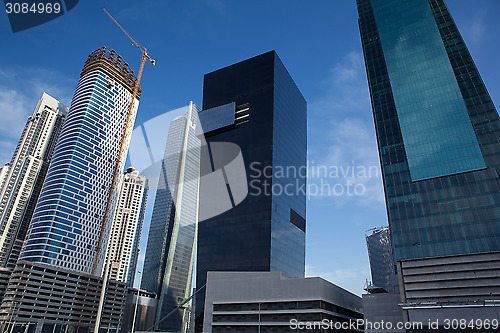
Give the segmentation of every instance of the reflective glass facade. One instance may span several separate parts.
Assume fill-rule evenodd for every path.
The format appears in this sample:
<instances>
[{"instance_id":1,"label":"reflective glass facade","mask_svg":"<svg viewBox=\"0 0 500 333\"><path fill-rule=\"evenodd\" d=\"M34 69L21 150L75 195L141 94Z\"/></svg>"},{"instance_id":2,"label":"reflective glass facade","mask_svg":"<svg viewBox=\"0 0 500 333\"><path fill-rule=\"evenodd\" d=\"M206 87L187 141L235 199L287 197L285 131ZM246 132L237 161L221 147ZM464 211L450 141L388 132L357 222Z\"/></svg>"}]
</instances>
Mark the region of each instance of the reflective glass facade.
<instances>
[{"instance_id":1,"label":"reflective glass facade","mask_svg":"<svg viewBox=\"0 0 500 333\"><path fill-rule=\"evenodd\" d=\"M209 109L199 113L199 117L200 121L203 125L203 131L208 132L225 127L226 126L233 125L235 122L235 117L236 103L228 103L228 104L213 108Z\"/></svg>"},{"instance_id":2,"label":"reflective glass facade","mask_svg":"<svg viewBox=\"0 0 500 333\"><path fill-rule=\"evenodd\" d=\"M124 151L118 156L120 141L123 133L134 80L133 74L125 63L114 52L101 48L90 55L84 67L72 101L68 115L61 131L45 181L29 228L21 258L29 261L46 263L81 272L93 274L93 266L98 258L104 259L106 243L98 249L99 238L101 234L106 203L112 182L112 174L117 158L121 159L119 172L122 172L139 100L135 100Z\"/></svg>"},{"instance_id":3,"label":"reflective glass facade","mask_svg":"<svg viewBox=\"0 0 500 333\"><path fill-rule=\"evenodd\" d=\"M305 194L306 178L301 176L300 168L307 164L307 105L305 100L284 66L276 55L274 70L273 111L273 168L290 171L283 174L275 172L273 176L272 183L276 190L272 196L271 227L271 250L270 263L271 271L280 271L291 277L305 277L305 227L306 207Z\"/></svg>"},{"instance_id":4,"label":"reflective glass facade","mask_svg":"<svg viewBox=\"0 0 500 333\"><path fill-rule=\"evenodd\" d=\"M245 199L228 211L199 223L197 262L197 288L204 287L207 271L281 271L287 277L303 277L305 266L305 231L306 197L304 179L276 175L268 171L279 166L297 170L306 166L307 140L307 106L305 100L275 52L272 51L205 75L204 82L203 105L204 110L234 102L236 106L235 125L207 133L203 124L207 143L228 142L239 145L244 161L249 192ZM204 301L204 291L200 291L196 296L197 331L201 330ZM270 189L276 183L274 195ZM281 190L288 185L287 193Z\"/></svg>"},{"instance_id":5,"label":"reflective glass facade","mask_svg":"<svg viewBox=\"0 0 500 333\"><path fill-rule=\"evenodd\" d=\"M372 284L376 287L381 288L390 293L398 293L399 291L393 252L391 244L389 227L382 228L373 230L371 234L366 235L366 240L369 258L372 280Z\"/></svg>"},{"instance_id":6,"label":"reflective glass facade","mask_svg":"<svg viewBox=\"0 0 500 333\"><path fill-rule=\"evenodd\" d=\"M158 299L155 323L160 323L154 330L177 332L184 332L188 319L188 312L181 308L164 320L161 320L179 305L180 301L188 298L191 294L191 286L196 244L198 209L198 196L199 186L201 141L196 135L196 130L199 107L191 102L185 115L178 117L171 122L160 175L150 228L143 272L142 289L156 294Z\"/></svg>"},{"instance_id":7,"label":"reflective glass facade","mask_svg":"<svg viewBox=\"0 0 500 333\"><path fill-rule=\"evenodd\" d=\"M373 0L374 14L386 62L389 77L412 180L415 181L485 168L485 164L456 79L429 4L425 1Z\"/></svg>"},{"instance_id":8,"label":"reflective glass facade","mask_svg":"<svg viewBox=\"0 0 500 333\"><path fill-rule=\"evenodd\" d=\"M360 28L383 175L387 208L396 260L496 251L500 251L500 142L499 117L463 40L443 0L401 0L397 1L357 0Z\"/></svg>"}]
</instances>

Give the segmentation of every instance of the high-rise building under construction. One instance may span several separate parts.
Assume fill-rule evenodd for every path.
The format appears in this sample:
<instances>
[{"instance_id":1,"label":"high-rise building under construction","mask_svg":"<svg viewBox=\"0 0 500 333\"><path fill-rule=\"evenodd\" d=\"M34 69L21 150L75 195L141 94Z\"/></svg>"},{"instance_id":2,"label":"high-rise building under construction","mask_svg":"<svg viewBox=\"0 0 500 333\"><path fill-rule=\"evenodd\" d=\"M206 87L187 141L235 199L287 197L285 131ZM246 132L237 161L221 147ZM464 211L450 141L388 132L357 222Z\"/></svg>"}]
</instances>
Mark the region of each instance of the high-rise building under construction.
<instances>
[{"instance_id":1,"label":"high-rise building under construction","mask_svg":"<svg viewBox=\"0 0 500 333\"><path fill-rule=\"evenodd\" d=\"M115 188L113 173L115 165L118 161L118 172L122 172L138 105L139 93L133 106L128 124L128 135L119 149L127 119L128 109L131 102L135 81L134 73L116 52L103 47L91 53L85 63L65 122L62 129L27 235L24 249L20 257L25 260L46 263L80 272L99 275L104 260L107 237L109 226L103 225L110 188Z\"/></svg>"}]
</instances>

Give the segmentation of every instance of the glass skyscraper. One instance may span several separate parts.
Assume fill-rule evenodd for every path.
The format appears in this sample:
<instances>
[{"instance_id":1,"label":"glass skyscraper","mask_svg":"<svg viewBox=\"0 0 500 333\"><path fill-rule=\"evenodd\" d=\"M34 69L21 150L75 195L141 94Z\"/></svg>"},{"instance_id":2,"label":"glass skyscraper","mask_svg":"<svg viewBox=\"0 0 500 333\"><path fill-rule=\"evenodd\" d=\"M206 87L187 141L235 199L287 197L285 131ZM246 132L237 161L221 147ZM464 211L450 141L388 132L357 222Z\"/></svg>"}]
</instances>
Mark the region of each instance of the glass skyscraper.
<instances>
[{"instance_id":1,"label":"glass skyscraper","mask_svg":"<svg viewBox=\"0 0 500 333\"><path fill-rule=\"evenodd\" d=\"M305 257L306 194L305 189L306 179L295 172L306 167L307 153L307 103L275 51L272 51L204 75L203 109L200 113L200 119L209 149L202 150L202 183L200 189L200 215L204 215L205 193L210 193L210 188L204 188L203 178L208 173L222 170L229 195L231 209L199 222L197 261L197 279L196 288L204 288L208 271L279 271L288 277L304 277ZM219 152L214 149L221 142L232 143L240 147L246 173L234 175L219 159L219 155L231 152ZM204 302L204 289L196 295L196 329L200 332ZM239 189L241 182L248 185L248 194L244 197ZM289 172L280 174L269 171L281 168L288 168ZM203 168L204 160L211 161L211 167Z\"/></svg>"},{"instance_id":2,"label":"glass skyscraper","mask_svg":"<svg viewBox=\"0 0 500 333\"><path fill-rule=\"evenodd\" d=\"M66 106L44 92L34 111L33 115L29 117L10 163L1 170L2 178L0 182L0 267L14 268L17 260L43 183L48 169L51 157L65 117L68 111Z\"/></svg>"},{"instance_id":3,"label":"glass skyscraper","mask_svg":"<svg viewBox=\"0 0 500 333\"><path fill-rule=\"evenodd\" d=\"M124 129L135 80L134 74L120 56L112 50L101 48L90 54L83 68L67 117L60 134L46 178L30 224L23 250L20 257L25 260L44 263L85 273L94 274L94 266L100 257L100 266L104 258L105 245L99 248L99 238L103 236L100 230L110 230L102 227L107 198L112 184L112 175L115 163L119 158L122 172L138 105L138 100L134 100L134 106L122 155L118 156L120 143ZM95 271L98 276L100 271Z\"/></svg>"},{"instance_id":4,"label":"glass skyscraper","mask_svg":"<svg viewBox=\"0 0 500 333\"><path fill-rule=\"evenodd\" d=\"M390 231L403 289L403 303L413 303L416 308L425 302L464 302L469 304L498 298L500 294L498 252L500 248L500 126L498 114L470 54L446 5L443 0L357 0L359 23L369 85L383 177Z\"/></svg>"},{"instance_id":5,"label":"glass skyscraper","mask_svg":"<svg viewBox=\"0 0 500 333\"><path fill-rule=\"evenodd\" d=\"M199 123L198 118L199 107L191 102L187 109L185 114L176 118L171 122L160 173L149 233L148 243L145 258L141 288L157 295L158 301L155 320L155 330L174 332L185 332L188 323L189 313L184 307L179 308L176 312L165 318L173 310L191 295L191 287L196 246L200 168L201 140L197 136Z\"/></svg>"},{"instance_id":6,"label":"glass skyscraper","mask_svg":"<svg viewBox=\"0 0 500 333\"><path fill-rule=\"evenodd\" d=\"M390 293L398 293L398 282L394 263L394 259L390 237L390 231L388 227L383 228L374 228L370 234L365 236L366 240L369 258L373 287L377 288L381 288Z\"/></svg>"}]
</instances>

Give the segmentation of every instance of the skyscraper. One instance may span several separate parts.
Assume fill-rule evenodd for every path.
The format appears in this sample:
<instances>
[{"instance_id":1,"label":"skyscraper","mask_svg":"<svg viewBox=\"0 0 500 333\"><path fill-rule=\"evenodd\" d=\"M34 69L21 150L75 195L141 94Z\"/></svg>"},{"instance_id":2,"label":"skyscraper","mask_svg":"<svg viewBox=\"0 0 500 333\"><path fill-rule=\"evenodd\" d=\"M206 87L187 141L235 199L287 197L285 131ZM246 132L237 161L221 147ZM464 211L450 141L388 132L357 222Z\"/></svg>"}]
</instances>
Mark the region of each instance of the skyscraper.
<instances>
[{"instance_id":1,"label":"skyscraper","mask_svg":"<svg viewBox=\"0 0 500 333\"><path fill-rule=\"evenodd\" d=\"M6 176L8 172L10 165L8 162L7 164L3 165L1 169L0 170L0 189L2 189L3 188L3 184L6 178Z\"/></svg>"},{"instance_id":2,"label":"skyscraper","mask_svg":"<svg viewBox=\"0 0 500 333\"><path fill-rule=\"evenodd\" d=\"M131 287L133 286L139 250L139 242L147 199L148 189L148 179L144 176L140 175L134 168L130 167L126 171L121 180L118 190L117 200L113 216L111 229L107 251L107 256L110 256L111 265L109 274L111 279L127 283Z\"/></svg>"},{"instance_id":3,"label":"skyscraper","mask_svg":"<svg viewBox=\"0 0 500 333\"><path fill-rule=\"evenodd\" d=\"M112 50L100 48L89 55L81 73L68 115L61 132L28 232L24 249L20 257L25 260L46 263L59 267L90 274L100 274L99 270L95 270L98 257L103 263L105 246L99 246L102 240L106 240L101 230L107 230L103 222L108 196L112 183L114 164L119 161L119 169L123 171L130 135L139 102L135 99L123 152L119 157L119 148L127 117L128 107L131 101L135 78L133 73L123 59Z\"/></svg>"},{"instance_id":4,"label":"skyscraper","mask_svg":"<svg viewBox=\"0 0 500 333\"><path fill-rule=\"evenodd\" d=\"M434 318L439 311L449 318L486 318L494 311L487 304L500 297L500 197L499 193L500 185L500 124L498 114L467 48L443 0L357 0L360 28L384 182L386 202L392 241L399 271L404 308L409 311L410 320ZM429 309L440 302L446 302L449 306L438 311Z\"/></svg>"},{"instance_id":5,"label":"skyscraper","mask_svg":"<svg viewBox=\"0 0 500 333\"><path fill-rule=\"evenodd\" d=\"M0 180L0 266L13 268L17 260L43 183L45 178L51 157L61 129L62 124L67 113L67 107L44 92L35 109L33 115L29 117L10 163L2 168Z\"/></svg>"},{"instance_id":6,"label":"skyscraper","mask_svg":"<svg viewBox=\"0 0 500 333\"><path fill-rule=\"evenodd\" d=\"M181 302L189 297L191 293L191 284L196 244L198 213L198 199L199 185L201 140L196 136L197 132L199 107L192 102L187 107L186 114L176 118L171 122L161 168L150 228L143 272L142 289L156 294L158 299L155 321L158 325L154 329L162 331L185 332L189 317L189 313L182 307L163 321L163 318L177 307Z\"/></svg>"},{"instance_id":7,"label":"skyscraper","mask_svg":"<svg viewBox=\"0 0 500 333\"><path fill-rule=\"evenodd\" d=\"M307 104L298 88L275 52L271 51L205 75L203 93L203 111L199 114L209 149L202 151L202 162L208 158L203 153L212 154L208 160L213 162L212 169L223 172L232 208L218 215L199 222L196 288L204 288L208 271L281 271L285 277L304 277L305 257L306 194L305 190L306 178L299 175L299 170L306 167L307 135ZM219 142L227 142L239 145L247 175L234 175L216 159L220 152L209 151ZM204 295L203 289L196 296L197 331L202 330L201 321L203 317ZM232 180L241 176L248 185L248 196L241 198L234 189ZM200 215L204 208L205 193L210 193L210 188L204 188L203 181L200 190ZM269 170L279 170L285 168L288 172L278 174ZM202 167L202 178L207 174Z\"/></svg>"},{"instance_id":8,"label":"skyscraper","mask_svg":"<svg viewBox=\"0 0 500 333\"><path fill-rule=\"evenodd\" d=\"M390 237L390 232L388 227L376 228L372 230L371 234L365 236L366 240L369 258L373 286L377 288L381 288L390 293L398 293L398 282L394 263L394 259Z\"/></svg>"}]
</instances>

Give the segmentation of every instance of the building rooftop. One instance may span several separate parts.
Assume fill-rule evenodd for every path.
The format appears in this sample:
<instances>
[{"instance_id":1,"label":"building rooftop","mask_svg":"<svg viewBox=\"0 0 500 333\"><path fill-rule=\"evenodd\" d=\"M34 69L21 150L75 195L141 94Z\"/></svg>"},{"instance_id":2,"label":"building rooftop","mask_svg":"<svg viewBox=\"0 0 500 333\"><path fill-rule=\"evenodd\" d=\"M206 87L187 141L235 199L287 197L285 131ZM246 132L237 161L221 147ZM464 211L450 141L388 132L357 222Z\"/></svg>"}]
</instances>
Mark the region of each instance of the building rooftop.
<instances>
[{"instance_id":1,"label":"building rooftop","mask_svg":"<svg viewBox=\"0 0 500 333\"><path fill-rule=\"evenodd\" d=\"M125 62L121 56L116 53L117 52L104 46L92 52L88 57L80 74L80 78L89 73L96 70L102 71L121 84L132 94L136 79L134 72L130 69L129 64ZM140 86L137 95L137 99L140 99L141 91L142 93Z\"/></svg>"}]
</instances>

